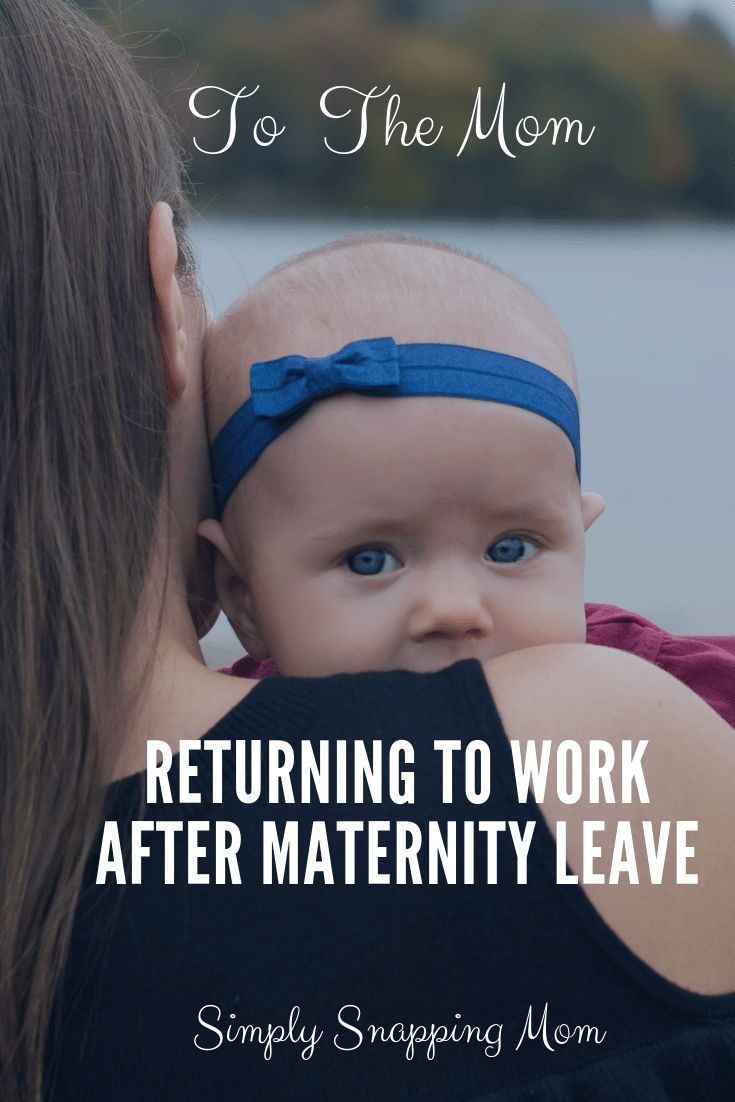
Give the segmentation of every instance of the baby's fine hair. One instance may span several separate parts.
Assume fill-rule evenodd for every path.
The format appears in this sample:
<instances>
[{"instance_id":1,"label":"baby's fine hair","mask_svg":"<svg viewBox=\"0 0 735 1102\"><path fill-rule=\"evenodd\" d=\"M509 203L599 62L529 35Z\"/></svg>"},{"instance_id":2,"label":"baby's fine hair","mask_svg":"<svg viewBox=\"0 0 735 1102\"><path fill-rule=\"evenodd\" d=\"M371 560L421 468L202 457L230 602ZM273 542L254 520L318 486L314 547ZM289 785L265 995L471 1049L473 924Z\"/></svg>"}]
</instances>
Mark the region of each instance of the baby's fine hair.
<instances>
[{"instance_id":1,"label":"baby's fine hair","mask_svg":"<svg viewBox=\"0 0 735 1102\"><path fill-rule=\"evenodd\" d=\"M422 278L401 284L401 293L409 299L413 288L422 288L449 265L459 280L461 292L467 295L467 305L471 307L474 301L473 292L487 296L489 278L504 286L507 296L506 308L513 311L533 310L542 314L549 327L556 329L566 344L566 340L553 314L522 280L470 250L405 232L388 230L353 235L304 251L280 263L255 283L247 297L255 315L278 307L279 297L286 302L292 295L314 297L335 293L335 280L352 275L360 284L356 305L365 309L374 297L383 305L392 270L397 274L413 250L424 251L420 261Z\"/></svg>"},{"instance_id":2,"label":"baby's fine hair","mask_svg":"<svg viewBox=\"0 0 735 1102\"><path fill-rule=\"evenodd\" d=\"M523 282L479 256L451 245L400 232L390 231L351 236L298 254L273 268L230 308L210 332L205 349L210 432L215 433L247 395L244 372L251 363L291 354L322 355L335 351L353 339L390 335L400 342L433 341L470 345L513 354L540 363L577 389L576 372L569 344L554 315Z\"/></svg>"}]
</instances>

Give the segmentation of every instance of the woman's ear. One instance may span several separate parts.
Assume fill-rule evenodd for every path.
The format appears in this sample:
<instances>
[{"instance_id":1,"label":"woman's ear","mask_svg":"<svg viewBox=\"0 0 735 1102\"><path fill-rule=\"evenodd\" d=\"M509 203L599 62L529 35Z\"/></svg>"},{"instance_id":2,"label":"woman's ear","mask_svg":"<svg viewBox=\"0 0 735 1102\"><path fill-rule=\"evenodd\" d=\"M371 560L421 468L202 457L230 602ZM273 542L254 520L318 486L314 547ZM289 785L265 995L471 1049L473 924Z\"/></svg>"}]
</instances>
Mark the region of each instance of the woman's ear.
<instances>
[{"instance_id":1,"label":"woman's ear","mask_svg":"<svg viewBox=\"0 0 735 1102\"><path fill-rule=\"evenodd\" d=\"M197 534L211 543L215 549L214 562L214 574L216 590L221 607L239 640L250 656L259 661L270 657L269 650L260 633L253 611L251 595L246 579L241 572L224 529L218 521L209 518L198 525Z\"/></svg>"},{"instance_id":2,"label":"woman's ear","mask_svg":"<svg viewBox=\"0 0 735 1102\"><path fill-rule=\"evenodd\" d=\"M602 514L606 507L605 502L601 495L593 492L586 492L581 495L582 511L583 522L585 533Z\"/></svg>"},{"instance_id":3,"label":"woman's ear","mask_svg":"<svg viewBox=\"0 0 735 1102\"><path fill-rule=\"evenodd\" d=\"M155 301L155 315L164 369L166 391L171 401L179 397L186 387L187 375L185 356L187 340L183 297L176 276L178 257L178 246L173 224L173 212L166 202L157 202L150 215L148 235L149 261Z\"/></svg>"}]
</instances>

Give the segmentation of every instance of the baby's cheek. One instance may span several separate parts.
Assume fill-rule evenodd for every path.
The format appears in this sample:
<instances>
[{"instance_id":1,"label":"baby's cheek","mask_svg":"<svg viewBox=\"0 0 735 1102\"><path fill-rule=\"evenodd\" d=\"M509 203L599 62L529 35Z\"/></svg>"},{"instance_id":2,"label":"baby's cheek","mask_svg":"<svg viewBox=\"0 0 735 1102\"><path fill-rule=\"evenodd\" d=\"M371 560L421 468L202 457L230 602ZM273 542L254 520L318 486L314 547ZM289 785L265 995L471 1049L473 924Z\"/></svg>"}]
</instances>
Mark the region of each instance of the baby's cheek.
<instances>
[{"instance_id":1,"label":"baby's cheek","mask_svg":"<svg viewBox=\"0 0 735 1102\"><path fill-rule=\"evenodd\" d=\"M291 676L323 677L339 673L359 672L377 667L370 646L371 636L369 618L356 616L344 601L336 600L325 588L307 586L300 590L297 585L281 610L277 625L273 625L272 640L273 655L280 671Z\"/></svg>"},{"instance_id":2,"label":"baby's cheek","mask_svg":"<svg viewBox=\"0 0 735 1102\"><path fill-rule=\"evenodd\" d=\"M530 597L510 611L511 622L509 630L517 648L554 643L567 643L584 642L586 637L585 613L583 600L576 592L549 587L542 593Z\"/></svg>"}]
</instances>

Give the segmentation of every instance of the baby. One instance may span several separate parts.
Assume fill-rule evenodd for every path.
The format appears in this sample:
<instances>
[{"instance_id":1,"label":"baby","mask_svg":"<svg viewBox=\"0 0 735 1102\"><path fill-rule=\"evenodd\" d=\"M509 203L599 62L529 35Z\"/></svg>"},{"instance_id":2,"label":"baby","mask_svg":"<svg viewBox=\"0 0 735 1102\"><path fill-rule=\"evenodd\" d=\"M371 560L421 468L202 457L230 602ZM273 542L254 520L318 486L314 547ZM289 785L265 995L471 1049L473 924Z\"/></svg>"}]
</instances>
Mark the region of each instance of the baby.
<instances>
[{"instance_id":1,"label":"baby","mask_svg":"<svg viewBox=\"0 0 735 1102\"><path fill-rule=\"evenodd\" d=\"M521 284L488 264L442 246L404 238L356 239L305 255L277 269L227 312L210 334L206 362L215 483L220 496L221 522L206 521L200 531L217 547L216 578L222 606L245 649L256 659L272 658L281 674L308 676L386 669L435 670L467 657L486 658L543 643L585 641L583 586L585 532L605 508L600 496L580 491L576 377L568 342L551 313Z\"/></svg>"}]
</instances>

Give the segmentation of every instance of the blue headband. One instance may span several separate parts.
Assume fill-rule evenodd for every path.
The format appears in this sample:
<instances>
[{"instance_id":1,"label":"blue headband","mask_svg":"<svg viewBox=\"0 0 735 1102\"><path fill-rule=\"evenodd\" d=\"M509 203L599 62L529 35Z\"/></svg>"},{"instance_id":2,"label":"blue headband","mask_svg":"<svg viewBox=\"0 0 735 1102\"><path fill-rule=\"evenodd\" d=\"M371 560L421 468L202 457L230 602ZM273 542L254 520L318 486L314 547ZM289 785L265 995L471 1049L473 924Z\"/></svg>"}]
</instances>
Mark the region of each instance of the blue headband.
<instances>
[{"instance_id":1,"label":"blue headband","mask_svg":"<svg viewBox=\"0 0 735 1102\"><path fill-rule=\"evenodd\" d=\"M577 473L581 473L579 416L576 397L570 387L555 375L538 365L509 355L459 345L426 343L397 344L391 337L353 341L334 354L317 359L293 355L252 365L250 376L251 396L229 419L215 438L211 451L214 484L220 513L237 485L265 449L301 417L315 400L347 391L379 396L440 396L470 398L502 403L526 409L550 420L566 434L574 449Z\"/></svg>"}]
</instances>

